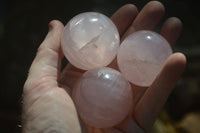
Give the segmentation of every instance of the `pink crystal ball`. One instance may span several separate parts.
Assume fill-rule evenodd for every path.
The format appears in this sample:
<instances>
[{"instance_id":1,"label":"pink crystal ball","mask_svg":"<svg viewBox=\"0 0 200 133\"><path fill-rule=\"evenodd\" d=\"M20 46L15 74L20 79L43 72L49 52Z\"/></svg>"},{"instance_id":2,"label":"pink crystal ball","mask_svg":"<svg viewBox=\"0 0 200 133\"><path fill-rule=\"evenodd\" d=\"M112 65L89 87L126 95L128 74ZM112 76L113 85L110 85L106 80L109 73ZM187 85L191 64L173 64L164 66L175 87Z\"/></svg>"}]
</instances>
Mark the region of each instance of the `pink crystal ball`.
<instances>
[{"instance_id":1,"label":"pink crystal ball","mask_svg":"<svg viewBox=\"0 0 200 133\"><path fill-rule=\"evenodd\" d=\"M85 12L87 13L82 13L76 16L69 21L65 27L63 33L61 40L61 45L63 52L65 56L71 64L78 68L85 70L87 70L99 67L107 66L116 56L119 45L120 40L118 31L115 25L109 18L102 14L94 12Z\"/></svg>"},{"instance_id":2,"label":"pink crystal ball","mask_svg":"<svg viewBox=\"0 0 200 133\"><path fill-rule=\"evenodd\" d=\"M120 46L117 57L118 66L120 70L124 77L134 84L139 86L143 86L146 87L151 85L160 71L166 60L172 53L172 50L168 42L160 35L154 32L150 31L142 30L143 31L138 31L130 35L126 38L125 39Z\"/></svg>"},{"instance_id":3,"label":"pink crystal ball","mask_svg":"<svg viewBox=\"0 0 200 133\"><path fill-rule=\"evenodd\" d=\"M91 126L101 128L105 128L110 127L117 124L123 120L128 114L132 107L132 92L131 87L128 81L117 71L113 69L106 67L101 67L103 68L98 68L90 70L84 73L82 77L78 82L72 92L72 97L76 106L76 108L79 114L81 119L86 123Z\"/></svg>"}]
</instances>

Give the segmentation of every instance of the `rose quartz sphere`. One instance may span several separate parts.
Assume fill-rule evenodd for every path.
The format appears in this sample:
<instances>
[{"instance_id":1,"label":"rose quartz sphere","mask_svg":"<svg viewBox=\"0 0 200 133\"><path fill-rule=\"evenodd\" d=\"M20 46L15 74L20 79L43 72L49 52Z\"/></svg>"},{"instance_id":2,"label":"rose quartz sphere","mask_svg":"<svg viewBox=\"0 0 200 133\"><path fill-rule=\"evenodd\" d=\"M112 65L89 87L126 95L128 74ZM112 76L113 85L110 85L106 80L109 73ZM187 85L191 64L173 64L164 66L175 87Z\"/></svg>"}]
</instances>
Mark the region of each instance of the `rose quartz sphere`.
<instances>
[{"instance_id":1,"label":"rose quartz sphere","mask_svg":"<svg viewBox=\"0 0 200 133\"><path fill-rule=\"evenodd\" d=\"M172 53L172 50L168 42L160 35L154 32L150 31L142 30L143 31L138 31L130 35L126 38L125 39L120 46L117 57L118 66L123 76L135 85L142 86L146 87L151 85L160 71L166 60Z\"/></svg>"},{"instance_id":2,"label":"rose quartz sphere","mask_svg":"<svg viewBox=\"0 0 200 133\"><path fill-rule=\"evenodd\" d=\"M62 37L61 42L62 49L65 56L69 61L71 64L78 68L85 70L87 70L108 65L116 56L119 45L120 40L118 31L115 25L109 18L102 14L93 12L85 12L87 13L82 13L76 16L69 21L65 27L63 33Z\"/></svg>"},{"instance_id":3,"label":"rose quartz sphere","mask_svg":"<svg viewBox=\"0 0 200 133\"><path fill-rule=\"evenodd\" d=\"M75 103L76 107L81 119L86 123L91 126L101 128L105 128L110 127L117 124L123 120L128 114L132 107L132 92L131 87L128 81L123 77L121 75L119 72L113 69L105 67L101 67L103 68L93 69L88 71L84 73L82 77L73 89L72 93L72 97Z\"/></svg>"}]
</instances>

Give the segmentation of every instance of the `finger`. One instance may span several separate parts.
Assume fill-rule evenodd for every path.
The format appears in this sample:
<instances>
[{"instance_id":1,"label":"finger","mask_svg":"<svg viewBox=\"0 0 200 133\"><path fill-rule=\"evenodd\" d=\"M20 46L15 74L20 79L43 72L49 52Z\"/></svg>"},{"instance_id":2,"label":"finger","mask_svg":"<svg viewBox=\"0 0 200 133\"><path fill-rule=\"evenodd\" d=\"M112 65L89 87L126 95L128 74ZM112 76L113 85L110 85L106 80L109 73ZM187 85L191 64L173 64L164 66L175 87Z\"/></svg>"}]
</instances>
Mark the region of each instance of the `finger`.
<instances>
[{"instance_id":1,"label":"finger","mask_svg":"<svg viewBox=\"0 0 200 133\"><path fill-rule=\"evenodd\" d=\"M127 29L131 24L133 20L134 20L138 13L137 7L136 6L131 4L128 4L123 6L115 12L112 16L111 19L115 24L119 32L120 36L122 36Z\"/></svg>"},{"instance_id":2,"label":"finger","mask_svg":"<svg viewBox=\"0 0 200 133\"><path fill-rule=\"evenodd\" d=\"M182 22L180 21L181 20L175 17L170 17L172 18L167 19L163 25L161 29L160 34L172 45L174 45L180 34L182 29Z\"/></svg>"},{"instance_id":3,"label":"finger","mask_svg":"<svg viewBox=\"0 0 200 133\"><path fill-rule=\"evenodd\" d=\"M38 49L37 55L36 56L30 68L29 73L28 80L26 81L24 89L31 89L33 88L42 82L47 82L47 81L52 84L50 85L56 86L57 84L57 79L59 71L61 59L63 55L62 54L60 46L60 40L63 28L63 24L58 21L54 20L55 21L50 22L49 26L50 30L45 39L42 43Z\"/></svg>"},{"instance_id":4,"label":"finger","mask_svg":"<svg viewBox=\"0 0 200 133\"><path fill-rule=\"evenodd\" d=\"M136 105L145 92L147 88L148 87L145 87L137 86L131 83L132 90L133 96L133 101L134 107Z\"/></svg>"},{"instance_id":5,"label":"finger","mask_svg":"<svg viewBox=\"0 0 200 133\"><path fill-rule=\"evenodd\" d=\"M129 116L131 117L129 117L121 123L115 127L113 128L115 128L122 132L123 133L144 133L143 129L141 129L133 119L133 117Z\"/></svg>"},{"instance_id":6,"label":"finger","mask_svg":"<svg viewBox=\"0 0 200 133\"><path fill-rule=\"evenodd\" d=\"M154 122L156 117L159 113L160 111L167 99L176 83L180 77L184 69L186 63L186 59L184 55L180 53L175 53L168 58L162 70L150 88L148 88L143 96L139 102L136 106L134 113L134 117L138 124L147 132L150 130Z\"/></svg>"},{"instance_id":7,"label":"finger","mask_svg":"<svg viewBox=\"0 0 200 133\"><path fill-rule=\"evenodd\" d=\"M148 3L147 3L137 16L131 25L128 29L127 31L123 36L121 40L125 39L125 37L126 37L132 33L139 30L150 30L154 29L156 25L157 25L164 14L165 9L161 2L156 1L152 1ZM132 84L133 92L135 96L133 102L136 104L140 99L146 90L146 88L142 87L138 87ZM115 60L108 66L118 70L119 70L117 63L116 58L115 59Z\"/></svg>"},{"instance_id":8,"label":"finger","mask_svg":"<svg viewBox=\"0 0 200 133\"><path fill-rule=\"evenodd\" d=\"M136 31L141 30L153 30L155 27L159 22L164 14L165 10L164 6L160 2L156 1L152 1L148 3L147 3L137 16L127 31L124 35L122 40L127 36Z\"/></svg>"}]
</instances>

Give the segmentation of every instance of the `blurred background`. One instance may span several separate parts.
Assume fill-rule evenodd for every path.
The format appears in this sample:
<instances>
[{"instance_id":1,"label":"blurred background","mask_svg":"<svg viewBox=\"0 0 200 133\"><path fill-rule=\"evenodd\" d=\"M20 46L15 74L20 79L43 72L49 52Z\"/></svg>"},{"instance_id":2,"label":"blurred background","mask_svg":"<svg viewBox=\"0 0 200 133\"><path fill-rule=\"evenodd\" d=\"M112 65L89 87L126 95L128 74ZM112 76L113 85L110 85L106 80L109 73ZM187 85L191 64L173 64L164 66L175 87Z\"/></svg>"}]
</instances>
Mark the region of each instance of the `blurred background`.
<instances>
[{"instance_id":1,"label":"blurred background","mask_svg":"<svg viewBox=\"0 0 200 133\"><path fill-rule=\"evenodd\" d=\"M52 19L57 19L66 24L70 18L79 13L87 11L97 11L103 13L108 16L110 16L120 7L125 4L130 3L135 4L139 10L150 0L71 0L0 0L0 55L1 63L0 68L1 72L0 81L0 132L5 133L20 133L21 129L21 120L22 88L27 76L28 70L35 55L38 47L43 40L48 31L48 24ZM187 57L188 62L185 71L168 100L165 106L159 116L152 130L152 133L200 133L200 24L199 5L197 2L190 0L160 0L166 8L166 12L164 17L157 29L159 28L166 18L174 16L179 17L183 23L183 31L173 51L179 51L184 53Z\"/></svg>"}]
</instances>

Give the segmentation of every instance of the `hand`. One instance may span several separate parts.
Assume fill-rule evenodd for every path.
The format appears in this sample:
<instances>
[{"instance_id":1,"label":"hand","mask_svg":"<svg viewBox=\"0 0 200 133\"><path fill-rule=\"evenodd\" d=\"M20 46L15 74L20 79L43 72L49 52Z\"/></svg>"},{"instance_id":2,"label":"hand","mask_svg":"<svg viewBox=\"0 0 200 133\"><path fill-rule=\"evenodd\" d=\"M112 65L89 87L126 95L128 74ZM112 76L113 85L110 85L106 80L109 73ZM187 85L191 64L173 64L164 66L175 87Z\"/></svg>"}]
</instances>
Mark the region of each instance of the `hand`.
<instances>
[{"instance_id":1,"label":"hand","mask_svg":"<svg viewBox=\"0 0 200 133\"><path fill-rule=\"evenodd\" d=\"M45 132L72 133L82 133L80 132L99 133L103 132L106 133L141 133L150 131L155 120L170 93L178 80L184 69L186 63L186 59L184 55L180 53L175 53L168 58L163 68L153 83L149 88L143 88L134 86L133 88L135 107L128 118L114 127L107 129L99 129L91 127L82 122L79 122L78 116L73 102L70 96L71 90L74 84L84 71L78 69L69 64L61 73L60 71L63 54L60 45L60 39L64 27L63 24L55 20L49 23L50 30L45 39L38 49L37 54L31 66L27 80L25 83L23 93L23 120L22 127L24 133L34 132L35 133ZM154 30L155 26L159 23L164 13L164 8L162 4L155 1L151 1L145 5L143 9L138 13L137 8L131 4L121 7L111 18L118 28L121 38L123 39L128 35L138 30ZM181 31L182 25L181 21L174 17L166 20L159 33L166 38L170 44L174 44L178 37ZM109 67L117 68L115 60Z\"/></svg>"}]
</instances>

